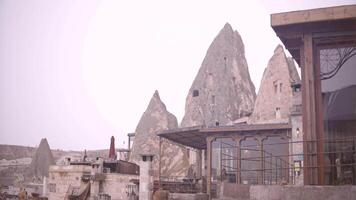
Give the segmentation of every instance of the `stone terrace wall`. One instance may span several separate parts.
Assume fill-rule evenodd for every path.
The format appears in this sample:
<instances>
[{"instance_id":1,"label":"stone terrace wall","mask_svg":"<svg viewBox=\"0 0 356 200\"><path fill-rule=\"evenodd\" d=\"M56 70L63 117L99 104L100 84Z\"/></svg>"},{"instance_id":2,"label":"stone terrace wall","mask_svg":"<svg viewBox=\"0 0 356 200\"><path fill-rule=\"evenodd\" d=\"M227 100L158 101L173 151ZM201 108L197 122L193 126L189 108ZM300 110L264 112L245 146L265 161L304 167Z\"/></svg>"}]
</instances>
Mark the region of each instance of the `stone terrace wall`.
<instances>
[{"instance_id":1,"label":"stone terrace wall","mask_svg":"<svg viewBox=\"0 0 356 200\"><path fill-rule=\"evenodd\" d=\"M102 184L103 191L101 192L111 196L111 200L128 200L129 198L127 197L126 190L126 186L131 185L135 185L129 181L132 179L139 179L139 176L135 175L131 175L123 174L111 173L113 174L106 174L106 177Z\"/></svg>"},{"instance_id":2,"label":"stone terrace wall","mask_svg":"<svg viewBox=\"0 0 356 200\"><path fill-rule=\"evenodd\" d=\"M302 200L306 199L315 200L356 200L356 186L297 186L285 186L275 185L271 186L265 185L247 185L225 184L224 187L224 197L237 199L242 200Z\"/></svg>"}]
</instances>

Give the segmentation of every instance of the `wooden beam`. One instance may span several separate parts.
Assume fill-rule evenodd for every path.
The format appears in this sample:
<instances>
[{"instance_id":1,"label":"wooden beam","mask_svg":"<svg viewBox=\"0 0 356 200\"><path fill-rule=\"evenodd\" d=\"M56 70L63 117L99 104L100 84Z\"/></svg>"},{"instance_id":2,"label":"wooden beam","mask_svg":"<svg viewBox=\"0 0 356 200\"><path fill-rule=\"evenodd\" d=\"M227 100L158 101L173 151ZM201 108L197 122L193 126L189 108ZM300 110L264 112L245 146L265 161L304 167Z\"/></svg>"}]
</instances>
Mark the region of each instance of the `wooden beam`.
<instances>
[{"instance_id":1,"label":"wooden beam","mask_svg":"<svg viewBox=\"0 0 356 200\"><path fill-rule=\"evenodd\" d=\"M288 51L294 50L298 50L300 49L302 45L302 41L301 38L294 38L290 39L282 39L282 41L286 49L290 50Z\"/></svg>"},{"instance_id":2,"label":"wooden beam","mask_svg":"<svg viewBox=\"0 0 356 200\"><path fill-rule=\"evenodd\" d=\"M271 23L272 27L279 26L295 24L315 22L325 21L329 21L347 19L351 19L356 18L356 5L347 5L343 6L313 9L309 10L295 11L282 13L272 14L271 17Z\"/></svg>"},{"instance_id":3,"label":"wooden beam","mask_svg":"<svg viewBox=\"0 0 356 200\"><path fill-rule=\"evenodd\" d=\"M280 26L272 27L281 40L285 45L285 41L289 40L302 39L304 34L313 33L313 37L319 37L324 35L337 34L339 33L344 34L351 34L356 31L356 18L354 19L347 19L335 21L326 21L309 23L295 24Z\"/></svg>"}]
</instances>

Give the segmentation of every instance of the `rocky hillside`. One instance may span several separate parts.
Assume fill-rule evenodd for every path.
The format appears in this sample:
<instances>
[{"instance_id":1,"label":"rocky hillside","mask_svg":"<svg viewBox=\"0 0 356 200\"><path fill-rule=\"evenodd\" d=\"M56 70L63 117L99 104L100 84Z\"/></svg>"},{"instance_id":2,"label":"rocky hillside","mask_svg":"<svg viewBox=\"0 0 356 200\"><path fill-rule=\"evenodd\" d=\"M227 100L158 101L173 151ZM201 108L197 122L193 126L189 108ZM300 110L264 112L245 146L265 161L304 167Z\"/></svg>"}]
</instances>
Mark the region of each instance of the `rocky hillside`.
<instances>
[{"instance_id":1,"label":"rocky hillside","mask_svg":"<svg viewBox=\"0 0 356 200\"><path fill-rule=\"evenodd\" d=\"M26 159L30 159L26 163L30 164L35 153L37 148L35 147L29 147L16 145L12 145L0 144L0 166L2 161L4 163L7 161L12 161ZM81 159L84 153L83 151L68 151L56 149L51 149L51 151L55 161L57 162L61 161L65 157L71 157L73 161L74 160ZM108 157L108 155L109 149L103 149L99 150L87 150L87 154L88 158L104 157Z\"/></svg>"},{"instance_id":2,"label":"rocky hillside","mask_svg":"<svg viewBox=\"0 0 356 200\"><path fill-rule=\"evenodd\" d=\"M248 115L252 113L256 95L254 85L251 80L247 63L245 56L244 44L238 32L233 30L231 26L227 23L213 41L208 50L197 75L190 89L186 98L185 114L181 123L181 127L186 127L199 125L214 126L217 124L224 125L231 123L237 119Z\"/></svg>"},{"instance_id":3,"label":"rocky hillside","mask_svg":"<svg viewBox=\"0 0 356 200\"><path fill-rule=\"evenodd\" d=\"M14 145L0 145L0 160L4 159L7 160L13 160L21 158L32 157L34 154L36 150L37 149L33 147L29 147Z\"/></svg>"}]
</instances>

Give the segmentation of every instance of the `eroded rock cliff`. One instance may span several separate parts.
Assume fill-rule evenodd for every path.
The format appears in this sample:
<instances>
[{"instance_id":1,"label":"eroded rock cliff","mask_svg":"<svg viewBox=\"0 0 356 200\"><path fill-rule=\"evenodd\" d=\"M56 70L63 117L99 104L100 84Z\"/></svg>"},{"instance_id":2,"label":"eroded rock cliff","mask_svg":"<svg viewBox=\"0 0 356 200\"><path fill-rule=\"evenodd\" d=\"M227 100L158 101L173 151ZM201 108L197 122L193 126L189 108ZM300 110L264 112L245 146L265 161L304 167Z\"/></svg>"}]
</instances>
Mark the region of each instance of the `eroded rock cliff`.
<instances>
[{"instance_id":1,"label":"eroded rock cliff","mask_svg":"<svg viewBox=\"0 0 356 200\"><path fill-rule=\"evenodd\" d=\"M253 114L250 116L249 123L287 123L289 119L290 111L292 104L293 92L291 86L291 82L299 82L300 79L292 58L287 58L284 51L283 47L279 44L274 51L273 55L269 61L262 78L259 91L257 97L254 108Z\"/></svg>"},{"instance_id":2,"label":"eroded rock cliff","mask_svg":"<svg viewBox=\"0 0 356 200\"><path fill-rule=\"evenodd\" d=\"M167 111L165 104L161 100L157 91L156 91L151 99L149 104L146 110L143 114L137 126L136 130L136 134L134 140L130 157L130 161L138 164L138 161L141 159L140 154L151 154L155 155L154 157L153 166L155 177L158 173L159 138L156 134L164 130L177 128L178 126L177 120L175 116ZM162 175L179 176L185 176L186 171L189 166L187 157L186 150L180 146L174 145L167 141L164 141L162 145Z\"/></svg>"},{"instance_id":3,"label":"eroded rock cliff","mask_svg":"<svg viewBox=\"0 0 356 200\"><path fill-rule=\"evenodd\" d=\"M208 50L197 75L192 85L186 98L185 114L181 123L181 127L186 127L200 125L213 126L218 125L226 125L241 117L249 115L252 112L256 96L254 85L251 80L245 55L244 44L238 32L233 30L231 26L227 23L213 41Z\"/></svg>"},{"instance_id":4,"label":"eroded rock cliff","mask_svg":"<svg viewBox=\"0 0 356 200\"><path fill-rule=\"evenodd\" d=\"M47 176L48 178L48 174L49 166L55 164L55 161L53 156L49 145L46 138L43 138L40 143L39 147L37 149L35 154L32 159L32 161L30 165L30 174L36 177L41 178L44 176Z\"/></svg>"}]
</instances>

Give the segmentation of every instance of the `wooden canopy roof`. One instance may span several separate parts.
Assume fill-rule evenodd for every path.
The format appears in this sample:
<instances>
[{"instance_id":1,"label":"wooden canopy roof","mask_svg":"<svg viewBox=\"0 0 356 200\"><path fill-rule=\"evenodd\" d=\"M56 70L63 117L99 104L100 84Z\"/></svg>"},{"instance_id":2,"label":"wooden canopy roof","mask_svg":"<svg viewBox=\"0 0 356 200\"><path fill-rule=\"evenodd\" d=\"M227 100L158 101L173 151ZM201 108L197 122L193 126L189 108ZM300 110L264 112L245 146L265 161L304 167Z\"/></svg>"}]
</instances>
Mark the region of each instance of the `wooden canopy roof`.
<instances>
[{"instance_id":1,"label":"wooden canopy roof","mask_svg":"<svg viewBox=\"0 0 356 200\"><path fill-rule=\"evenodd\" d=\"M162 132L157 135L164 138L165 138L179 144L197 149L206 149L207 145L206 142L206 138L209 136L223 137L230 136L234 134L242 135L253 134L262 134L268 132L273 134L277 134L287 130L291 130L291 124L238 124L240 125L228 126L205 127L199 126L191 127L168 130Z\"/></svg>"},{"instance_id":2,"label":"wooden canopy roof","mask_svg":"<svg viewBox=\"0 0 356 200\"><path fill-rule=\"evenodd\" d=\"M274 30L285 46L300 66L300 49L302 45L302 38L305 33L312 33L314 38L321 38L327 36L327 37L338 36L342 33L342 35L352 34L356 34L356 5L347 5L341 6L306 10L272 14L271 17L271 25Z\"/></svg>"}]
</instances>

